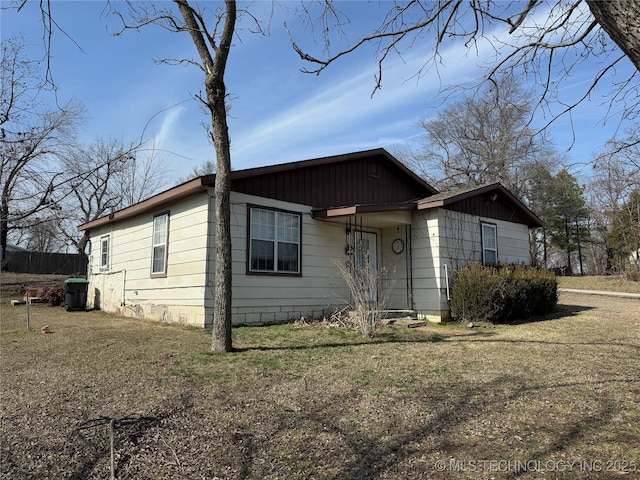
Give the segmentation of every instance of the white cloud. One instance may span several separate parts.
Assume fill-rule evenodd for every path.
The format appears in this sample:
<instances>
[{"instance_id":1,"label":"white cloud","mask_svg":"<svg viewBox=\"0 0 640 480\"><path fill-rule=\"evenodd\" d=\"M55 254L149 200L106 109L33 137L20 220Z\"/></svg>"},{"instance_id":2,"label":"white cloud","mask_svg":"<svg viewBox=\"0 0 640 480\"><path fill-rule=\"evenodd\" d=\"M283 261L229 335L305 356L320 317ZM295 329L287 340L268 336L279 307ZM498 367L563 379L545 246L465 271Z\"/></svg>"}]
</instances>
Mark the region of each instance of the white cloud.
<instances>
[{"instance_id":1,"label":"white cloud","mask_svg":"<svg viewBox=\"0 0 640 480\"><path fill-rule=\"evenodd\" d=\"M185 110L185 106L179 105L178 106L171 108L163 115L162 122L154 137L154 142L162 148L164 148L172 142L174 133L176 129L176 125L181 115Z\"/></svg>"}]
</instances>

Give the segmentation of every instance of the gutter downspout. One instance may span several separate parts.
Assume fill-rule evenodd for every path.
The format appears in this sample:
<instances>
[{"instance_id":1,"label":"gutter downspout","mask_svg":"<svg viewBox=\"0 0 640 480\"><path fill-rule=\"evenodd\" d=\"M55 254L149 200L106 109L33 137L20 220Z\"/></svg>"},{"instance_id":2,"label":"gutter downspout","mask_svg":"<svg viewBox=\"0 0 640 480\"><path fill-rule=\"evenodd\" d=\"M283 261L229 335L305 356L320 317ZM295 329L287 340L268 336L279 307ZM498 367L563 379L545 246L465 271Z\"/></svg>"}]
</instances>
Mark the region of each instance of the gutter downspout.
<instances>
[{"instance_id":1,"label":"gutter downspout","mask_svg":"<svg viewBox=\"0 0 640 480\"><path fill-rule=\"evenodd\" d=\"M124 269L122 270L123 274L123 282L122 299L121 306L125 306L126 304L126 273L127 273L126 269Z\"/></svg>"}]
</instances>

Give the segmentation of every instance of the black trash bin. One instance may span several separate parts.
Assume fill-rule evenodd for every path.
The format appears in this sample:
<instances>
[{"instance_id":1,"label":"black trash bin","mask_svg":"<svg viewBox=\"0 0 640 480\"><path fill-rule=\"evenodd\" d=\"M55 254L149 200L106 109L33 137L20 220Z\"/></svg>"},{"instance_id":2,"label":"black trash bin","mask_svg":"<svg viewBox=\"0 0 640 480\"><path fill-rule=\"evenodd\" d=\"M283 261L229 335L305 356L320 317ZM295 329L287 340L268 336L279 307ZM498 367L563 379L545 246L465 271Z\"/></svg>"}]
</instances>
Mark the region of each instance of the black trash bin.
<instances>
[{"instance_id":1,"label":"black trash bin","mask_svg":"<svg viewBox=\"0 0 640 480\"><path fill-rule=\"evenodd\" d=\"M88 285L88 280L81 278L72 278L65 280L66 291L65 296L65 306L67 311L78 310L85 310L86 308Z\"/></svg>"}]
</instances>

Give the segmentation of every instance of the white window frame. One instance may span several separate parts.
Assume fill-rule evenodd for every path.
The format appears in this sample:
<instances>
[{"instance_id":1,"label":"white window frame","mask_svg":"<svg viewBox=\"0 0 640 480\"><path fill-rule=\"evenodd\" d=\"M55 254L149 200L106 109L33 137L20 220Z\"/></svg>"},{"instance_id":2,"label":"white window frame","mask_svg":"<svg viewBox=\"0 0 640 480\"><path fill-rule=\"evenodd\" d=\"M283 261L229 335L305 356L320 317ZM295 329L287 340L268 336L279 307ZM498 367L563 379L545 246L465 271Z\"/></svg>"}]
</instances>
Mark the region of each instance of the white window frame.
<instances>
[{"instance_id":1,"label":"white window frame","mask_svg":"<svg viewBox=\"0 0 640 480\"><path fill-rule=\"evenodd\" d=\"M482 252L482 261L484 265L496 265L498 262L498 246L497 225L495 224L485 222L481 222L481 230ZM490 262L487 258L487 252L492 252L495 260ZM488 231L493 231L493 238L489 238Z\"/></svg>"},{"instance_id":2,"label":"white window frame","mask_svg":"<svg viewBox=\"0 0 640 480\"><path fill-rule=\"evenodd\" d=\"M164 212L154 216L153 219L152 238L151 261L151 277L165 277L167 273L168 245L169 233L169 212ZM165 227L164 236L160 238L156 238L156 229L158 225L157 222L161 219L165 219ZM158 258L159 253L157 253L162 247L162 269L157 270L155 269L156 261Z\"/></svg>"},{"instance_id":3,"label":"white window frame","mask_svg":"<svg viewBox=\"0 0 640 480\"><path fill-rule=\"evenodd\" d=\"M301 276L302 251L301 246L302 230L302 218L300 213L280 210L265 207L255 206L249 206L248 224L247 273L255 274L284 275ZM253 268L253 250L254 240L264 242L273 242L273 269ZM278 256L279 250L277 246L281 244L292 245L296 245L297 265L297 270L280 270ZM269 215L273 215L273 223L263 225L267 229L259 229L254 216L265 212ZM297 226L291 225L284 225L279 221L287 217L295 218L297 222ZM295 232L297 229L297 239L286 238L287 233Z\"/></svg>"},{"instance_id":4,"label":"white window frame","mask_svg":"<svg viewBox=\"0 0 640 480\"><path fill-rule=\"evenodd\" d=\"M110 235L105 235L100 238L100 261L99 265L101 270L107 270L109 267L109 260L110 254L109 250L110 246Z\"/></svg>"}]
</instances>

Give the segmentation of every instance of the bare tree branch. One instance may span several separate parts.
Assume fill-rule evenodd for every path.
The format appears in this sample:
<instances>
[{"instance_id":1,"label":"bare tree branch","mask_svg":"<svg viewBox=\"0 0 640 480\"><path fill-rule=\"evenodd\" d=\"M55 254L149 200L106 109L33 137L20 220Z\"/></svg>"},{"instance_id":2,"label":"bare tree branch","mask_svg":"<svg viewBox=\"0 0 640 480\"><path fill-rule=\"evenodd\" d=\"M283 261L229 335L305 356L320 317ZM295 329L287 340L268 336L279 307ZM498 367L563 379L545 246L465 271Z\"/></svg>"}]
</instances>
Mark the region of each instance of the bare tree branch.
<instances>
[{"instance_id":1,"label":"bare tree branch","mask_svg":"<svg viewBox=\"0 0 640 480\"><path fill-rule=\"evenodd\" d=\"M463 41L467 49L473 50L481 39L493 47L496 53L496 62L487 68L482 80L493 82L495 77L504 74L523 75L534 80L539 87L536 111L553 118L542 127L547 128L558 118L570 114L579 105L591 98L597 87L608 81L614 81L617 88L609 97L610 111L616 105L624 106L617 116L620 122L634 118L640 110L636 71L624 80L617 80L613 74L624 58L631 60L638 70L640 66L640 0L622 0L618 2L605 2L593 0L558 0L551 3L538 0L503 2L491 0L472 0L468 2L445 0L435 2L413 0L408 2L393 2L377 28L370 34L362 37L336 52L321 56L314 55L302 46L287 27L292 47L301 59L314 66L301 68L304 73L319 74L331 65L368 44L375 45L377 50L376 71L373 94L382 87L383 66L394 54L400 56L418 39L431 35L434 43L432 53L425 55L424 64L417 75L422 75L422 70L433 66L437 69L443 46L455 41ZM558 99L558 84L568 79L575 66L589 60L598 62L602 66L591 82L575 101ZM310 20L318 9L324 26L325 45L329 45L333 28L328 22L337 16L323 4L316 10L306 3L304 13ZM561 106L559 112L554 112L556 103ZM509 28L501 31L501 24Z\"/></svg>"}]
</instances>

